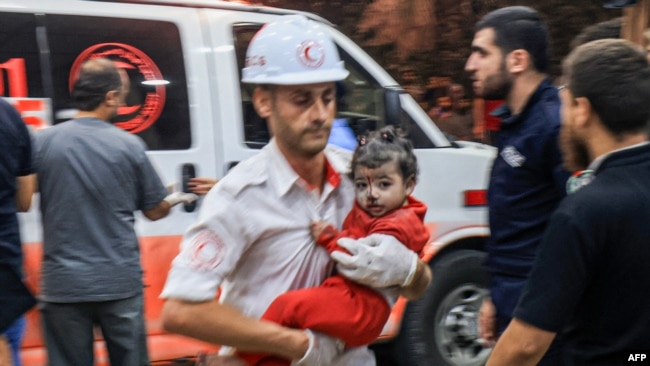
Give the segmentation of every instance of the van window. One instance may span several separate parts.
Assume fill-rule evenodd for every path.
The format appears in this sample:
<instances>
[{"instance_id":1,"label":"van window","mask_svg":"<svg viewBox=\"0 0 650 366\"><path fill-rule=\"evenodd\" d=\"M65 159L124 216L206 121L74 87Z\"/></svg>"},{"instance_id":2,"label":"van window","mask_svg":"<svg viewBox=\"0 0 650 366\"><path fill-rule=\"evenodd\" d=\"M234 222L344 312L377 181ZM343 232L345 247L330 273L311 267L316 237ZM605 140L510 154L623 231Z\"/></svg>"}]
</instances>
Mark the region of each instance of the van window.
<instances>
[{"instance_id":1,"label":"van window","mask_svg":"<svg viewBox=\"0 0 650 366\"><path fill-rule=\"evenodd\" d=\"M270 134L265 120L260 117L254 109L252 101L253 86L246 84L240 83L243 117L244 142L247 147L254 149L260 149L266 145L270 139ZM239 74L239 80L241 80L242 74L242 69L245 63L246 51L251 40L257 31L261 28L261 24L254 24L246 23L235 25L233 29L235 50Z\"/></svg>"},{"instance_id":2,"label":"van window","mask_svg":"<svg viewBox=\"0 0 650 366\"><path fill-rule=\"evenodd\" d=\"M347 79L337 84L337 118L346 119L349 125L357 136L366 134L371 131L381 128L387 123L382 120L384 113L384 91L374 78L349 55L339 47L338 51L350 73ZM241 84L244 138L244 142L248 147L258 149L266 145L270 138L266 122L258 116L253 107L251 99L253 86L245 84ZM238 65L241 81L241 70L244 64L247 47L255 33L261 28L260 24L235 24L233 31ZM399 123L401 128L407 132L415 148L433 147L432 142L408 115L403 110L402 123L395 121L389 121L393 123Z\"/></svg>"},{"instance_id":3,"label":"van window","mask_svg":"<svg viewBox=\"0 0 650 366\"><path fill-rule=\"evenodd\" d=\"M114 123L119 127L144 139L150 150L172 150L187 149L191 147L191 137L188 96L182 47L178 30L173 23L147 20L67 15L0 13L0 63L3 69L0 95L14 97L11 93L24 92L23 98L47 98L51 106L49 124L55 124L74 117L75 111L70 96L70 90L82 62L93 57L106 57L115 61L130 76L131 88L125 106L121 107ZM18 78L9 72L21 74Z\"/></svg>"},{"instance_id":4,"label":"van window","mask_svg":"<svg viewBox=\"0 0 650 366\"><path fill-rule=\"evenodd\" d=\"M337 113L340 119L345 117L357 136L362 135L382 127L389 123L394 124L400 128L412 142L414 148L431 148L435 146L418 125L403 108L398 121L383 121L384 109L384 92L379 84L346 52L339 48L340 55L350 73L347 79L341 84L343 88L343 96L339 101Z\"/></svg>"}]
</instances>

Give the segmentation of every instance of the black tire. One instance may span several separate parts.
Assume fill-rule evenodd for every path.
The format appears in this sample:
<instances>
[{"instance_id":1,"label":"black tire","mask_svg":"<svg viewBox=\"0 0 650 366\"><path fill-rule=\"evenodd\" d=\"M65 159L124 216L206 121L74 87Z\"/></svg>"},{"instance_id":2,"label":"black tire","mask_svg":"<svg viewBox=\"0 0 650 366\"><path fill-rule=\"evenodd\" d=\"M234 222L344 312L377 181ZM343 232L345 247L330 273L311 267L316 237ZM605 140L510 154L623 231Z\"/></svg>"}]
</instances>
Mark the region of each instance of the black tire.
<instances>
[{"instance_id":1,"label":"black tire","mask_svg":"<svg viewBox=\"0 0 650 366\"><path fill-rule=\"evenodd\" d=\"M433 280L422 299L409 303L405 312L399 336L395 341L393 349L393 357L400 366L472 366L483 365L490 351L481 346L478 337L478 313L482 300L488 292L488 276L482 267L485 257L485 253L473 250L462 250L448 254L432 263Z\"/></svg>"}]
</instances>

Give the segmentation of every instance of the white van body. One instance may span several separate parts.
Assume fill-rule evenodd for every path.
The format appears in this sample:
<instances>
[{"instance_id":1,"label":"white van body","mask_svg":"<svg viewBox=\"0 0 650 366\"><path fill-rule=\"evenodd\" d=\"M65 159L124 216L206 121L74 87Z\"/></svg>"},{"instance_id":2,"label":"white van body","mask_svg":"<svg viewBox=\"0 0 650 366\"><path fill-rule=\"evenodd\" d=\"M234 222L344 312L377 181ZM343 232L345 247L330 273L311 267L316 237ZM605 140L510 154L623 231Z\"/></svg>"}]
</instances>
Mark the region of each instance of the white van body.
<instances>
[{"instance_id":1,"label":"white van body","mask_svg":"<svg viewBox=\"0 0 650 366\"><path fill-rule=\"evenodd\" d=\"M4 40L0 47L0 94L20 109L26 122L36 131L65 120L74 114L69 99L69 88L79 62L90 57L104 56L115 59L128 71L133 86L119 126L142 137L150 148L148 154L164 183L181 187L181 169L191 163L197 176L221 178L235 164L257 153L269 138L262 125L251 113L249 91L239 81L246 44L262 24L293 11L212 0L182 1L151 0L134 3L72 0L3 0L0 4L0 34ZM346 82L350 99L347 107L339 107L339 115L348 118L356 134L383 126L391 113L413 139L420 167L419 181L414 195L429 206L426 220L432 229L432 239L425 251L425 259L430 262L435 274L434 284L422 300L408 305L402 300L393 312L381 340L391 340L386 345L411 354L398 362L407 365L427 360L463 365L481 361L485 355L476 338L475 317L485 286L484 280L471 273L458 283L444 283L450 259L461 260L451 267L454 272L475 271L488 229L484 199L469 203L467 192L484 197L490 165L495 153L494 148L476 143L450 141L408 94L399 93L396 114L387 96L396 95L397 82L356 44L325 20L311 14L304 14L315 20L322 22L336 43L351 75ZM152 361L195 355L196 347L172 355L170 344L180 345L179 341L157 343L156 339L174 336L163 334L157 321L159 310L157 296L165 278L170 258L178 249L178 243L186 228L196 220L198 209L190 212L178 206L167 218L152 223L138 214L135 227L141 240L146 289L147 322L151 332L149 344ZM42 231L36 198L31 211L20 216L25 255L27 282L36 289ZM43 359L37 314L34 310L29 316L23 356L26 365L39 364ZM457 329L462 327L463 345L457 342ZM448 265L438 270L439 263Z\"/></svg>"}]
</instances>

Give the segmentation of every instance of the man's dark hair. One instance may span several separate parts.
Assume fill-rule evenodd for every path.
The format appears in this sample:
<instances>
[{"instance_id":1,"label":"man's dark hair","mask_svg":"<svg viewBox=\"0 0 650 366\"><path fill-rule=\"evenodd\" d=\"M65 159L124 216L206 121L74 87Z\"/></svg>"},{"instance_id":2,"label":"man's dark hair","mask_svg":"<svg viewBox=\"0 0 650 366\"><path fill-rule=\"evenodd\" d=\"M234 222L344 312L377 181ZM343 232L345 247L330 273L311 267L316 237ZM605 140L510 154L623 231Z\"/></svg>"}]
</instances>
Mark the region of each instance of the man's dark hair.
<instances>
[{"instance_id":1,"label":"man's dark hair","mask_svg":"<svg viewBox=\"0 0 650 366\"><path fill-rule=\"evenodd\" d=\"M636 133L646 129L650 116L650 67L644 50L629 41L618 39L605 39L590 42L580 46L571 52L564 62L563 71L567 87L572 94L574 98L583 97L587 98L595 112L600 118L604 126L614 134L619 136L629 133Z\"/></svg>"},{"instance_id":2,"label":"man's dark hair","mask_svg":"<svg viewBox=\"0 0 650 366\"><path fill-rule=\"evenodd\" d=\"M517 49L522 49L528 52L532 58L532 62L536 70L543 73L547 73L549 69L550 45L547 26L545 22L537 11L529 7L521 6L512 6L503 8L490 12L476 24L475 31L477 32L487 28L494 28L495 36L494 42L496 46L500 48L505 55Z\"/></svg>"},{"instance_id":3,"label":"man's dark hair","mask_svg":"<svg viewBox=\"0 0 650 366\"><path fill-rule=\"evenodd\" d=\"M581 45L595 40L606 39L616 39L620 38L622 26L622 17L616 18L594 24L584 28L570 43L570 49L573 49Z\"/></svg>"},{"instance_id":4,"label":"man's dark hair","mask_svg":"<svg viewBox=\"0 0 650 366\"><path fill-rule=\"evenodd\" d=\"M82 111L93 111L104 101L107 93L121 88L122 81L118 70L113 61L103 58L98 58L87 61L81 66L78 78L74 84L73 89L71 94L75 107Z\"/></svg>"}]
</instances>

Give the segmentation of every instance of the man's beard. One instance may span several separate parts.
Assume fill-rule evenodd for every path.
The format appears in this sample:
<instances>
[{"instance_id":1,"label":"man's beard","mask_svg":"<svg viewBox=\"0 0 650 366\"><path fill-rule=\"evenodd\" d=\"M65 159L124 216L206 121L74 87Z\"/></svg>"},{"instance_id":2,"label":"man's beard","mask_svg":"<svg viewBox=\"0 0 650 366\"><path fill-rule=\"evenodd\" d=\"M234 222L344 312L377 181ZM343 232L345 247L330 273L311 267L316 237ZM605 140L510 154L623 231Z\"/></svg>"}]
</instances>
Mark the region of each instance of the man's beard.
<instances>
[{"instance_id":1,"label":"man's beard","mask_svg":"<svg viewBox=\"0 0 650 366\"><path fill-rule=\"evenodd\" d=\"M586 169L589 165L591 161L588 150L584 142L579 139L568 125L562 125L560 132L560 146L562 153L563 164L566 169L571 172L580 171Z\"/></svg>"},{"instance_id":2,"label":"man's beard","mask_svg":"<svg viewBox=\"0 0 650 366\"><path fill-rule=\"evenodd\" d=\"M301 156L307 158L311 158L323 152L327 144L328 139L327 138L321 141L315 141L309 138L309 133L319 130L324 130L329 137L330 129L324 126L308 128L303 130L292 130L286 124L273 133L274 136L279 144L292 151L297 156Z\"/></svg>"},{"instance_id":3,"label":"man's beard","mask_svg":"<svg viewBox=\"0 0 650 366\"><path fill-rule=\"evenodd\" d=\"M504 62L498 74L488 76L485 80L483 87L483 91L482 95L483 99L488 100L505 100L509 93L512 87L512 80L509 74L506 69L505 62Z\"/></svg>"}]
</instances>

